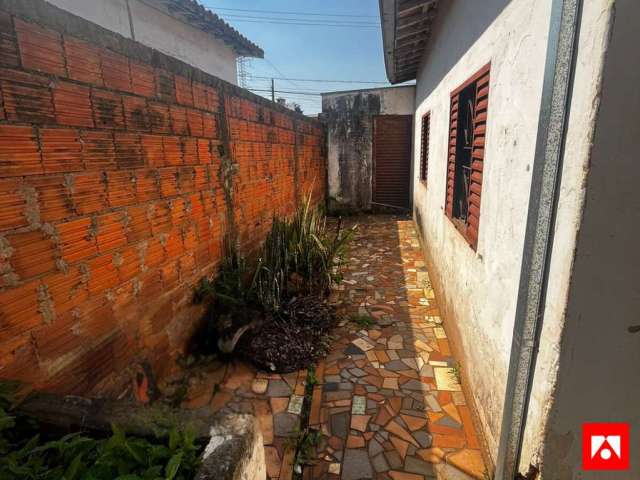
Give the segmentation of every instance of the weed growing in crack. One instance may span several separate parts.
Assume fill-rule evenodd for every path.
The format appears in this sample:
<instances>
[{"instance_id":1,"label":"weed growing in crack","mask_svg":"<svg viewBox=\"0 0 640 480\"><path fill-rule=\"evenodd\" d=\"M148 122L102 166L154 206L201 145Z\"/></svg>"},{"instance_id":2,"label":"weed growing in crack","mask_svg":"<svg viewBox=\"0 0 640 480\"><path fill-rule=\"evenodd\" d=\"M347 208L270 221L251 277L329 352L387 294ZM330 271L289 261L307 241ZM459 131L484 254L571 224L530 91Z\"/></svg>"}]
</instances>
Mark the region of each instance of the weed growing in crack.
<instances>
[{"instance_id":1,"label":"weed growing in crack","mask_svg":"<svg viewBox=\"0 0 640 480\"><path fill-rule=\"evenodd\" d=\"M360 314L354 315L356 314L352 315L351 320L355 323L361 328L369 328L373 326L375 322L372 316L364 314Z\"/></svg>"},{"instance_id":2,"label":"weed growing in crack","mask_svg":"<svg viewBox=\"0 0 640 480\"><path fill-rule=\"evenodd\" d=\"M294 473L299 476L302 474L302 468L306 465L311 464L314 460L316 450L323 436L322 432L316 429L308 428L300 430L299 427L292 433L294 434L285 441L285 449L295 449L294 468Z\"/></svg>"},{"instance_id":3,"label":"weed growing in crack","mask_svg":"<svg viewBox=\"0 0 640 480\"><path fill-rule=\"evenodd\" d=\"M316 366L312 365L308 368L307 374L306 383L307 388L311 388L312 389L318 382L316 376L316 372L315 367Z\"/></svg>"},{"instance_id":4,"label":"weed growing in crack","mask_svg":"<svg viewBox=\"0 0 640 480\"><path fill-rule=\"evenodd\" d=\"M455 362L457 363L451 368L450 372L452 379L453 379L459 384L461 384L461 365L459 362Z\"/></svg>"}]
</instances>

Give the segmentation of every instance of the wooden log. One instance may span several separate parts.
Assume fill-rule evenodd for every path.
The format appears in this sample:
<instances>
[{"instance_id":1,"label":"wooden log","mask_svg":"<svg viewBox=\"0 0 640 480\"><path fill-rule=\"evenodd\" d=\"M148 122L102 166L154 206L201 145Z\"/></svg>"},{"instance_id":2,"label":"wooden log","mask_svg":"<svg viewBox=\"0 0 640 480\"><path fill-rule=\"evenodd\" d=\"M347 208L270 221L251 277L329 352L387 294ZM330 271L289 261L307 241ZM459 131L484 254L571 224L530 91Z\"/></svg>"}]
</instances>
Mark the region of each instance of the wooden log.
<instances>
[{"instance_id":1,"label":"wooden log","mask_svg":"<svg viewBox=\"0 0 640 480\"><path fill-rule=\"evenodd\" d=\"M18 405L17 411L43 423L68 429L85 429L109 432L114 423L128 434L147 437L166 433L173 427L183 430L189 429L199 438L208 437L210 426L216 421L216 417L208 407L190 410L177 410L161 404L145 406L129 401L105 399L90 399L74 396L63 396L55 394L38 392L30 395Z\"/></svg>"},{"instance_id":2,"label":"wooden log","mask_svg":"<svg viewBox=\"0 0 640 480\"><path fill-rule=\"evenodd\" d=\"M143 406L129 401L102 399L89 399L73 396L64 396L47 393L36 393L27 397L17 408L18 412L31 417L43 423L74 430L85 429L110 432L112 424L118 425L126 434L142 437L154 437L168 433L173 427L183 430L189 429L200 440L205 439L206 445L202 454L202 463L195 476L195 480L264 480L266 476L266 469L263 439L257 420L253 415L243 414L213 414L208 407L190 410L177 410L164 405Z\"/></svg>"}]
</instances>

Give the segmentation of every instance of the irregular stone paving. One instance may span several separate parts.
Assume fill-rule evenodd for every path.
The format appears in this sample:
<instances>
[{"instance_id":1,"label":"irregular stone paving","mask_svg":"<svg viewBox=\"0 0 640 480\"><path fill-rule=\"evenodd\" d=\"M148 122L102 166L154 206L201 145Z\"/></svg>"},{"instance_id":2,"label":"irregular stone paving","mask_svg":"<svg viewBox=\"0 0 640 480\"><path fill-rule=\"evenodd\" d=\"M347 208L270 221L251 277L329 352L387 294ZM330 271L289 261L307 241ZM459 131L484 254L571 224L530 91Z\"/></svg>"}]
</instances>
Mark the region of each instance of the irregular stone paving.
<instances>
[{"instance_id":1,"label":"irregular stone paving","mask_svg":"<svg viewBox=\"0 0 640 480\"><path fill-rule=\"evenodd\" d=\"M470 412L457 379L456 366L428 276L413 220L389 216L369 216L355 219L359 225L344 273L344 280L332 297L340 312L352 317L368 316L376 321L370 326L343 321L338 333L339 339L326 360L319 365L317 377L321 383L314 388L309 422L325 434L317 450L317 465L305 469L305 479L384 479L403 480L484 478L484 466Z\"/></svg>"},{"instance_id":2,"label":"irregular stone paving","mask_svg":"<svg viewBox=\"0 0 640 480\"><path fill-rule=\"evenodd\" d=\"M251 413L255 415L261 428L264 442L268 479L292 479L294 450L293 443L289 438L295 436L299 430L301 408L307 371L303 370L283 375L260 372L245 362L235 360L229 363L217 362L193 372L186 399L183 403L183 408L201 408L209 405L214 413L220 412Z\"/></svg>"},{"instance_id":3,"label":"irregular stone paving","mask_svg":"<svg viewBox=\"0 0 640 480\"><path fill-rule=\"evenodd\" d=\"M314 388L309 422L325 434L317 449L317 463L304 469L304 480L329 479L355 480L364 479L419 480L435 478L450 480L483 479L484 467L470 413L453 370L455 365L423 260L413 221L390 216L368 216L348 220L359 225L358 233L350 248L350 257L344 270L344 281L331 296L342 315L369 315L376 321L371 327L361 328L352 321L343 321L335 333L337 340L329 356L319 363L316 374L319 384ZM260 372L244 362L234 361L229 363L217 362L192 372L184 408L209 407L213 410L256 414L264 438L268 479L292 479L294 450L289 439L299 428L299 413L307 370L282 375Z\"/></svg>"}]
</instances>

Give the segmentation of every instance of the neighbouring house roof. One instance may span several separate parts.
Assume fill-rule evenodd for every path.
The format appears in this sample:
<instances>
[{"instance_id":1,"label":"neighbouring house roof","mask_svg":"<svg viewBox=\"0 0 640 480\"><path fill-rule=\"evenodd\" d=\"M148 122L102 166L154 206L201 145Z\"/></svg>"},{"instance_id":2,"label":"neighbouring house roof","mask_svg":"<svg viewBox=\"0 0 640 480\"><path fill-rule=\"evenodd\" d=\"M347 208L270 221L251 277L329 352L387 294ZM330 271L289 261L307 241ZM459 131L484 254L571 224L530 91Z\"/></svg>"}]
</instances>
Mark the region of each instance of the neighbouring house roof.
<instances>
[{"instance_id":1,"label":"neighbouring house roof","mask_svg":"<svg viewBox=\"0 0 640 480\"><path fill-rule=\"evenodd\" d=\"M168 14L180 20L221 40L231 47L237 54L243 56L263 58L265 53L261 48L249 40L215 14L204 7L194 0L142 0L146 3L160 4Z\"/></svg>"},{"instance_id":2,"label":"neighbouring house roof","mask_svg":"<svg viewBox=\"0 0 640 480\"><path fill-rule=\"evenodd\" d=\"M388 79L392 84L399 83L416 78L418 68L429 40L432 25L435 18L439 0L379 0L385 64Z\"/></svg>"}]
</instances>

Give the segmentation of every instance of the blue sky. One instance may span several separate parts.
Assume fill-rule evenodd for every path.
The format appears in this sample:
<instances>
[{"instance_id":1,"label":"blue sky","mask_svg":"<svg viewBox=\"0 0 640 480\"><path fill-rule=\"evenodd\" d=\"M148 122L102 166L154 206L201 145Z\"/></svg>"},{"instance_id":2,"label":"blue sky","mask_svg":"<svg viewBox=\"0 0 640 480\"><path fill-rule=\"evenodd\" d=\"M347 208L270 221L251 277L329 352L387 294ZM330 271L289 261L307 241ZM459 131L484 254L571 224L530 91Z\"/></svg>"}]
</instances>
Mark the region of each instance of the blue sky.
<instances>
[{"instance_id":1,"label":"blue sky","mask_svg":"<svg viewBox=\"0 0 640 480\"><path fill-rule=\"evenodd\" d=\"M379 19L378 0L200 0L202 4L223 18L264 50L266 60L251 59L249 72L255 76L341 80L361 80L386 82ZM356 84L322 83L276 80L276 90L292 90L309 92L343 90L381 86L376 84ZM350 22L377 24L371 27L337 27L262 23L261 19L296 19L302 23ZM299 103L307 114L317 114L321 109L319 96L292 94L280 94L288 99ZM219 10L219 8L315 13L335 15L358 15L358 17L334 16L306 16L243 11ZM250 86L258 88L270 88L270 79L250 79ZM255 17L242 20L233 16ZM271 94L259 93L266 96Z\"/></svg>"}]
</instances>

